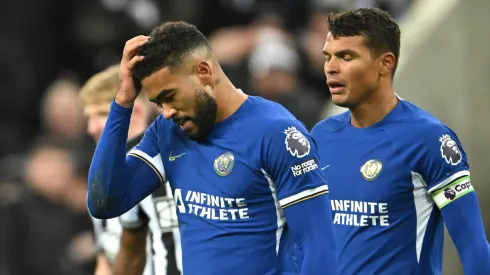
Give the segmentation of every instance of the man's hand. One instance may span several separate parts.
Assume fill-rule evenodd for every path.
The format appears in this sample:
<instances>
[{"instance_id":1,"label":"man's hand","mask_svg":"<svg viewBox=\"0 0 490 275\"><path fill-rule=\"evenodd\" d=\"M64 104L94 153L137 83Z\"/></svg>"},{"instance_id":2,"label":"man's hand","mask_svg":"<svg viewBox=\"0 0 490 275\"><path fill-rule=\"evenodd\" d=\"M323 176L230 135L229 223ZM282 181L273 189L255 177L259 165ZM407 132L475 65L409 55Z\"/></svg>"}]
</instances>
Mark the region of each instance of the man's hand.
<instances>
[{"instance_id":1,"label":"man's hand","mask_svg":"<svg viewBox=\"0 0 490 275\"><path fill-rule=\"evenodd\" d=\"M116 103L123 107L130 108L133 106L134 102L140 91L141 87L136 87L133 78L132 71L136 63L143 60L144 56L136 56L135 54L138 48L148 41L149 37L140 35L131 39L127 41L124 48L123 53L122 59L120 64L119 79L119 87L115 99Z\"/></svg>"}]
</instances>

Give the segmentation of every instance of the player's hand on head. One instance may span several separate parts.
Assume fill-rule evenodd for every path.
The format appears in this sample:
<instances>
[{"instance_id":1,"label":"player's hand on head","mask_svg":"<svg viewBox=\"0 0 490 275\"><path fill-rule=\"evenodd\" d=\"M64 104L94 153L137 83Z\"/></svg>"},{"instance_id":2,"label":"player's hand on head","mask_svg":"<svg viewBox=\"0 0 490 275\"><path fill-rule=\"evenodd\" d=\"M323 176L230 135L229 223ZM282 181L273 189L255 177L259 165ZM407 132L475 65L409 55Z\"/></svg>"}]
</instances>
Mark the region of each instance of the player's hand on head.
<instances>
[{"instance_id":1,"label":"player's hand on head","mask_svg":"<svg viewBox=\"0 0 490 275\"><path fill-rule=\"evenodd\" d=\"M141 84L134 80L132 72L135 65L142 60L143 60L144 56L135 55L139 47L140 47L148 41L149 37L141 35L133 38L127 41L124 48L123 53L122 59L120 64L119 79L119 88L115 100L118 104L124 107L131 107L135 100L141 90Z\"/></svg>"}]
</instances>

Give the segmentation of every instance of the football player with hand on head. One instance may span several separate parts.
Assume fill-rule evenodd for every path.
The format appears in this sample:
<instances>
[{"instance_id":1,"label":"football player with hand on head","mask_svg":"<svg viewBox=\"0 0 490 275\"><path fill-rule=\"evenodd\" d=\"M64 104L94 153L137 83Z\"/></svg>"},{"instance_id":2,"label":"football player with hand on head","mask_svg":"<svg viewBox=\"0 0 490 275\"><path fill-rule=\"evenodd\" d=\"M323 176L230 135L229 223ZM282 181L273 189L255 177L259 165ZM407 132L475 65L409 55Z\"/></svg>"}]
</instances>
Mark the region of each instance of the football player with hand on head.
<instances>
[{"instance_id":1,"label":"football player with hand on head","mask_svg":"<svg viewBox=\"0 0 490 275\"><path fill-rule=\"evenodd\" d=\"M490 274L490 250L486 237L476 193L470 181L470 171L465 153L457 136L453 131L429 113L398 97L393 91L393 79L400 51L400 30L395 21L386 13L378 9L356 9L332 15L328 18L329 30L323 51L325 56L324 70L334 104L349 109L340 115L333 116L317 124L311 132L318 145L322 169L329 184L336 237L339 254L339 274L441 274L444 228L445 224L458 251L466 274Z\"/></svg>"},{"instance_id":2,"label":"football player with hand on head","mask_svg":"<svg viewBox=\"0 0 490 275\"><path fill-rule=\"evenodd\" d=\"M181 275L181 255L177 220L175 214L175 206L169 190L163 187L154 192L121 216L109 219L93 219L96 243L99 251L95 275L117 274L140 275ZM79 94L87 121L87 131L97 144L101 136L109 114L111 104L115 96L119 82L119 64L108 68L91 77L82 87ZM139 143L148 125L151 114L150 104L142 93L135 101L128 131L128 139L119 141L125 150L130 150Z\"/></svg>"},{"instance_id":3,"label":"football player with hand on head","mask_svg":"<svg viewBox=\"0 0 490 275\"><path fill-rule=\"evenodd\" d=\"M89 176L88 206L93 217L105 219L120 215L168 181L173 192L181 234L183 270L187 275L244 274L295 274L291 253L296 243L304 253L303 274L335 274L336 254L327 185L318 167L318 159L315 144L302 124L282 106L259 97L248 96L233 85L221 68L205 36L193 25L183 22L167 22L155 28L149 36L138 36L126 42L120 67L120 86L110 109L109 116L92 161ZM140 143L125 156L124 146L136 98L141 88L150 100L162 108L163 112L146 131Z\"/></svg>"}]
</instances>

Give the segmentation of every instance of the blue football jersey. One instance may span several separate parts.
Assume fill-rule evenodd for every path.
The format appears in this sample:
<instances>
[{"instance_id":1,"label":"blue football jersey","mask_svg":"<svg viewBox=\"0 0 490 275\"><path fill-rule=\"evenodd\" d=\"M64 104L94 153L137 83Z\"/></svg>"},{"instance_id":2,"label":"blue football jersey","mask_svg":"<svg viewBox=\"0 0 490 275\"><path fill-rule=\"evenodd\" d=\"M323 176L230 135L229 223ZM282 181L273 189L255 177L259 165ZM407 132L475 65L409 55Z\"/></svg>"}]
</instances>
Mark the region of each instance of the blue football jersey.
<instances>
[{"instance_id":1,"label":"blue football jersey","mask_svg":"<svg viewBox=\"0 0 490 275\"><path fill-rule=\"evenodd\" d=\"M258 97L249 96L239 109L230 117L216 124L210 136L204 142L197 142L190 139L170 120L158 117L147 131L142 141L128 155L143 160L157 172L162 183L169 181L173 193L179 224L182 245L183 273L205 275L227 274L248 275L285 274L289 264L285 257L291 256L292 245L283 211L288 206L329 192L325 180L319 168L316 147L303 124L280 105Z\"/></svg>"},{"instance_id":2,"label":"blue football jersey","mask_svg":"<svg viewBox=\"0 0 490 275\"><path fill-rule=\"evenodd\" d=\"M321 161L320 166L329 184L331 204L339 254L339 274L345 275L356 274L441 274L444 230L440 209L455 200L473 190L469 178L470 173L465 154L455 133L434 117L411 103L400 99L399 103L386 117L376 124L365 128L354 128L350 122L350 111L331 117L319 123L312 131L312 136L317 143Z\"/></svg>"}]
</instances>

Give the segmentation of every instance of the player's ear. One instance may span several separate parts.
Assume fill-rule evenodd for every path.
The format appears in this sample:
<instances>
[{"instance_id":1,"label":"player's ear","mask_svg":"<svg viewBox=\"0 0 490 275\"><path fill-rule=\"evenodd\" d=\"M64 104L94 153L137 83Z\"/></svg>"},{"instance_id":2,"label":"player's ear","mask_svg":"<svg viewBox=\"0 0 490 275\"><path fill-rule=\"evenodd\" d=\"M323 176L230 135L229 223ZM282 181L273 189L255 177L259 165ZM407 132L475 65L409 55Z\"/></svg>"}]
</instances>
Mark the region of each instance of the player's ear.
<instances>
[{"instance_id":1,"label":"player's ear","mask_svg":"<svg viewBox=\"0 0 490 275\"><path fill-rule=\"evenodd\" d=\"M389 52L382 54L379 59L380 61L380 74L383 75L391 75L394 69L396 64L396 60L394 55L390 52Z\"/></svg>"},{"instance_id":2,"label":"player's ear","mask_svg":"<svg viewBox=\"0 0 490 275\"><path fill-rule=\"evenodd\" d=\"M211 86L213 85L212 76L212 65L210 62L206 61L200 61L199 63L198 61L196 68L196 72L201 82L204 86Z\"/></svg>"}]
</instances>

